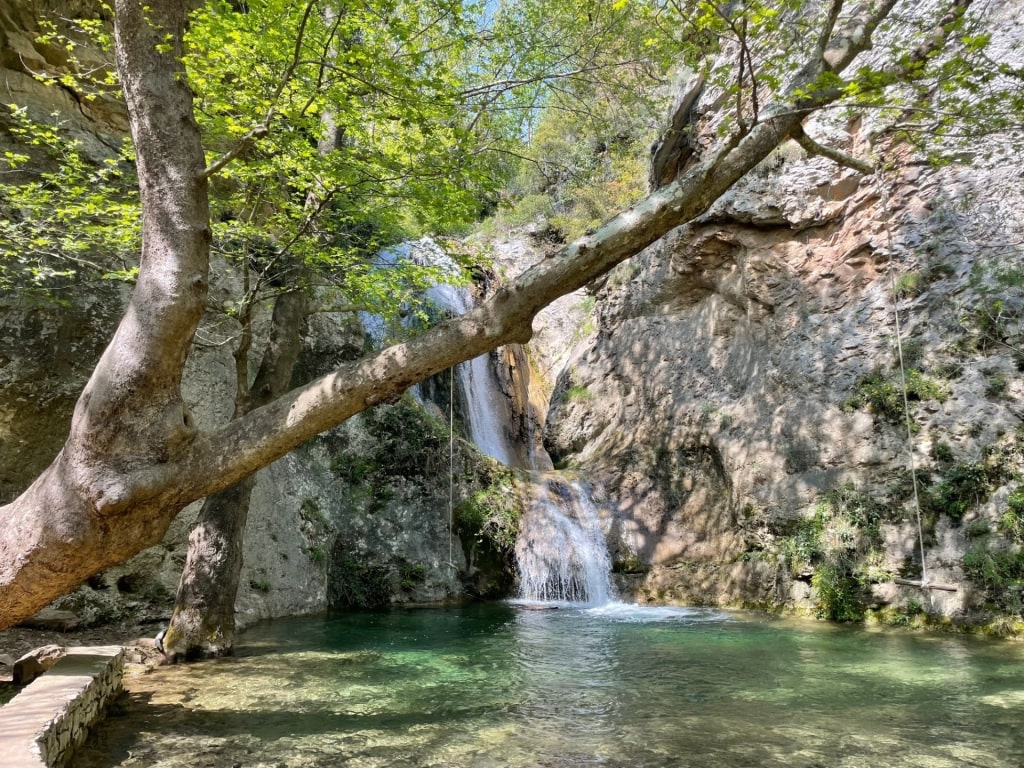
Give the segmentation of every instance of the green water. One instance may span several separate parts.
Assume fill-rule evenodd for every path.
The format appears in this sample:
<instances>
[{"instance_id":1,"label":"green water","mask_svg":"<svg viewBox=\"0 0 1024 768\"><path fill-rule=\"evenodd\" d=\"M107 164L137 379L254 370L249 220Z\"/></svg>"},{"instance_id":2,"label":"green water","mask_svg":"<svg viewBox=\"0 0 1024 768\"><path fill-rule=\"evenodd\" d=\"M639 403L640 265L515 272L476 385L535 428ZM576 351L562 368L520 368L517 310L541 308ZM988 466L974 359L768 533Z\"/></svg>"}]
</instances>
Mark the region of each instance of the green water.
<instances>
[{"instance_id":1,"label":"green water","mask_svg":"<svg viewBox=\"0 0 1024 768\"><path fill-rule=\"evenodd\" d=\"M648 610L616 606L602 611L563 610L543 611L498 604L452 609L421 609L272 622L244 633L236 658L156 671L130 680L131 705L127 712L107 719L75 766L225 767L372 766L600 766L630 768L681 766L930 766L1024 766L1024 646L954 637L875 632L818 624L784 622L757 615L698 610Z\"/></svg>"}]
</instances>

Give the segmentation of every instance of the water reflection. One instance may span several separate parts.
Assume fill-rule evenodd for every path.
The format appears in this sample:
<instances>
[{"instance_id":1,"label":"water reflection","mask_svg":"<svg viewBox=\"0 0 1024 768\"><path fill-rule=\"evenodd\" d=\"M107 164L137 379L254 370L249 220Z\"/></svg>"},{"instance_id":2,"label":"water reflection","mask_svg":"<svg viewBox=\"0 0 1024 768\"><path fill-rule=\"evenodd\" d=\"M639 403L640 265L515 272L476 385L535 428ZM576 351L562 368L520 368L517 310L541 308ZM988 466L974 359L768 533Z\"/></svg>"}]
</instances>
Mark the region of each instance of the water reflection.
<instances>
[{"instance_id":1,"label":"water reflection","mask_svg":"<svg viewBox=\"0 0 1024 768\"><path fill-rule=\"evenodd\" d=\"M1024 648L1016 645L862 631L695 609L640 609L628 606L538 611L503 604L452 610L410 610L271 623L246 632L237 658L157 671L129 681L133 706L127 714L108 719L76 764L82 768L141 765L153 768L375 766L451 767L600 766L615 768L663 768L682 766L879 766L940 768L967 765L1015 768L1024 763L1024 748L1017 734L1024 709Z\"/></svg>"}]
</instances>

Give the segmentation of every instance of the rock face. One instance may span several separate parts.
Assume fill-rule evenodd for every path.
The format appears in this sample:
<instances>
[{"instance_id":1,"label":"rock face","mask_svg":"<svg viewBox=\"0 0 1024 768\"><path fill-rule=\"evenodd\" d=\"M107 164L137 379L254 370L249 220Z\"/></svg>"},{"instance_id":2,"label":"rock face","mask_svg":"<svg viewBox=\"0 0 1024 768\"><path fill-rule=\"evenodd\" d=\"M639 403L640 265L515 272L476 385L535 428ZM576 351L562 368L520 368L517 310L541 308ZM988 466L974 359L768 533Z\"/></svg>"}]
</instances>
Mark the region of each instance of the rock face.
<instances>
[{"instance_id":1,"label":"rock face","mask_svg":"<svg viewBox=\"0 0 1024 768\"><path fill-rule=\"evenodd\" d=\"M898 177L868 179L783 147L777 158L694 225L676 231L611 274L597 292L598 333L576 348L553 393L545 441L556 462L589 472L605 509L622 588L644 599L789 606L813 600L805 581L833 561L840 562L864 605L916 602L938 613L963 617L988 601L992 610L1014 612L1012 586L978 579L977 560L1020 549L1003 518L1022 465L1024 398L1021 320L1024 303L1019 268L1024 206L1016 163L933 172L905 160ZM891 575L922 576L909 464L912 446L920 484L927 577L962 586L956 594L893 588ZM897 312L912 431L908 441L896 331Z\"/></svg>"},{"instance_id":2,"label":"rock face","mask_svg":"<svg viewBox=\"0 0 1024 768\"><path fill-rule=\"evenodd\" d=\"M556 464L587 474L601 506L620 590L641 600L747 605L806 611L837 619L861 619L871 608L884 619L913 624L924 614L964 623L993 622L999 631L1021 631L1024 602L1024 426L1024 274L1024 205L1018 156L1003 137L976 137L966 165L935 170L904 145L873 142L871 130L860 118L844 125L833 120L812 127L833 145L892 169L869 177L805 154L795 143L785 143L699 221L674 232L591 287L597 307L597 332L576 345L552 393L544 440ZM1017 2L990 8L997 54L1019 65L1024 27ZM954 590L915 587L922 579Z\"/></svg>"}]
</instances>

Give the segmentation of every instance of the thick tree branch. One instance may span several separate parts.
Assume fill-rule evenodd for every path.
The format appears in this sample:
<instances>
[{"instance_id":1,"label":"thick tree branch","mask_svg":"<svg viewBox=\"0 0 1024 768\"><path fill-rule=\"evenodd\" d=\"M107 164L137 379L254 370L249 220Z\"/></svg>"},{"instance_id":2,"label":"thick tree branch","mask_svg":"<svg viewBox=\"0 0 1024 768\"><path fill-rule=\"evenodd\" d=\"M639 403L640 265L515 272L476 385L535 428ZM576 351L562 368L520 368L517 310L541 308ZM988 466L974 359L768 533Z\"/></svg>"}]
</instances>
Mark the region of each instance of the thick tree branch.
<instances>
[{"instance_id":1,"label":"thick tree branch","mask_svg":"<svg viewBox=\"0 0 1024 768\"><path fill-rule=\"evenodd\" d=\"M797 125L791 132L791 136L808 154L821 156L830 159L838 164L855 170L865 175L872 175L875 171L873 166L840 150L820 144L807 135L801 125Z\"/></svg>"}]
</instances>

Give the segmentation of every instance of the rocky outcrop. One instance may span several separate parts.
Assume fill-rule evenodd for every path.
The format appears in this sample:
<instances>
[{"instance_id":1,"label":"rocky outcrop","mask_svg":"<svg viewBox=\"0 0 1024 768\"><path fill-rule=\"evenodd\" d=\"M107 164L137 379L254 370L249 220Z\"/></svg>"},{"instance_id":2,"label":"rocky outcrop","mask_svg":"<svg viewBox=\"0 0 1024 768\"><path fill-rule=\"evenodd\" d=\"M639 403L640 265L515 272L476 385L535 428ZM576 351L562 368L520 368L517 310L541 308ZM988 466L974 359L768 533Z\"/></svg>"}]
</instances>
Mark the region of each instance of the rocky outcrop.
<instances>
[{"instance_id":1,"label":"rocky outcrop","mask_svg":"<svg viewBox=\"0 0 1024 768\"><path fill-rule=\"evenodd\" d=\"M841 556L865 606L915 602L942 614L964 617L989 609L1013 613L1012 584L985 584L971 560L1019 547L1003 520L1022 465L1024 389L1021 379L1024 303L1019 267L1024 205L1012 162L932 171L897 150L902 169L896 177L865 178L784 146L763 170L693 226L682 228L612 273L597 292L598 331L592 342L578 346L554 390L545 438L556 463L589 471L605 507L623 588L649 600L792 606L821 598L805 582L833 556ZM911 445L924 499L925 554L928 578L961 586L955 594L894 587L891 577L922 575L909 465ZM842 503L873 510L846 545L826 541L849 515ZM913 433L909 441L902 415L902 379L896 343L897 311ZM958 484L972 486L962 504L956 501ZM791 552L803 535L807 552Z\"/></svg>"}]
</instances>

